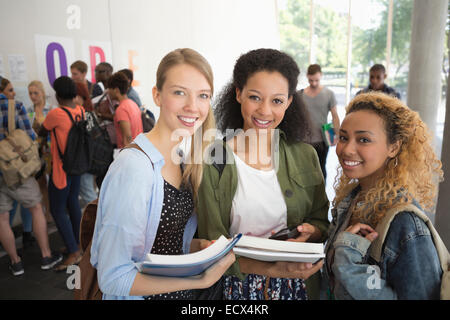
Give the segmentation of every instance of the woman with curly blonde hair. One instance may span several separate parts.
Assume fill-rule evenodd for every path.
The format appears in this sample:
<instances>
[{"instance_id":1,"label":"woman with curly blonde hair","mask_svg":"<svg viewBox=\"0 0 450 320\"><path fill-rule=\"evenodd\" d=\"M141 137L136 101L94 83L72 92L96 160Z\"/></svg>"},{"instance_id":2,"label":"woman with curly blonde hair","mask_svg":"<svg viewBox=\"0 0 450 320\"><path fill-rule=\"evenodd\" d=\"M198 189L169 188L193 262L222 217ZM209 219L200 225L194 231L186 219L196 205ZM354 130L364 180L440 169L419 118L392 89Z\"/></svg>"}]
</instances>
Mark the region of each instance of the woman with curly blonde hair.
<instances>
[{"instance_id":1,"label":"woman with curly blonde hair","mask_svg":"<svg viewBox=\"0 0 450 320\"><path fill-rule=\"evenodd\" d=\"M391 223L384 242L380 262L376 262L370 253L371 245L378 235L375 229L389 210L411 204L423 211L433 209L437 183L442 179L441 163L437 158L431 145L431 136L417 112L412 111L398 99L381 93L373 92L359 95L352 100L347 108L346 116L341 125L336 151L341 167L335 183L336 196L333 202L332 221L329 231L329 240L326 247L325 275L328 280L328 297L340 299L439 299L441 277L442 273L437 253L429 230L424 221L410 211L401 209Z\"/></svg>"}]
</instances>

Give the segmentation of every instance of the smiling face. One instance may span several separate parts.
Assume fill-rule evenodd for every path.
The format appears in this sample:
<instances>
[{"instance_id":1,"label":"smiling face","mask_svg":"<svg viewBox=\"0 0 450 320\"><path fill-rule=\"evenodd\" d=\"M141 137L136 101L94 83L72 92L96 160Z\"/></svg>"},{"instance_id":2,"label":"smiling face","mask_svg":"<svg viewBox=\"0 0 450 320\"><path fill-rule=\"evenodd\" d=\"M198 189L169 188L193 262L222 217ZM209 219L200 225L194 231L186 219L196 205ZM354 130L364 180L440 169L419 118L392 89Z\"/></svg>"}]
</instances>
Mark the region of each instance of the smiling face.
<instances>
[{"instance_id":1,"label":"smiling face","mask_svg":"<svg viewBox=\"0 0 450 320\"><path fill-rule=\"evenodd\" d=\"M243 127L244 131L249 129L262 130L266 130L275 129L280 124L284 117L286 111L292 101L292 96L289 98L289 87L288 80L278 72L274 72L260 71L250 76L242 90L236 89L236 99L241 105L241 112L244 124Z\"/></svg>"},{"instance_id":2,"label":"smiling face","mask_svg":"<svg viewBox=\"0 0 450 320\"><path fill-rule=\"evenodd\" d=\"M196 129L202 125L208 114L210 107L210 103L212 92L211 87L204 75L193 66L186 64L179 64L172 67L166 72L164 83L159 91L155 86L153 89L153 97L156 105L161 108L160 117L159 121L160 125L172 132L178 129L183 129L180 133L184 136L193 134Z\"/></svg>"},{"instance_id":3,"label":"smiling face","mask_svg":"<svg viewBox=\"0 0 450 320\"><path fill-rule=\"evenodd\" d=\"M373 111L361 110L350 113L346 116L341 125L339 135L339 140L336 149L336 153L338 157L344 173L349 178L354 179L358 179L362 188L367 189L374 185L378 177L382 174L389 159L395 157L399 148L399 143L389 144L385 130L385 125L383 119Z\"/></svg>"}]
</instances>

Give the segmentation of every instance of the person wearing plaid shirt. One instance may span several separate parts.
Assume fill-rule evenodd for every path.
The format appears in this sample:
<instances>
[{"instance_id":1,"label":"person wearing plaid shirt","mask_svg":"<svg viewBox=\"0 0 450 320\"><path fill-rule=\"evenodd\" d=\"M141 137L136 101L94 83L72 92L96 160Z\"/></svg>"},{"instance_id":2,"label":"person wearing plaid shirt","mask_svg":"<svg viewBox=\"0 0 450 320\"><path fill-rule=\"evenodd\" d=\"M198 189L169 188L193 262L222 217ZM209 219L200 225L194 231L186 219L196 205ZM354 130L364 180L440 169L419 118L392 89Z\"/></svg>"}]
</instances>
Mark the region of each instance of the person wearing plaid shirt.
<instances>
[{"instance_id":1,"label":"person wearing plaid shirt","mask_svg":"<svg viewBox=\"0 0 450 320\"><path fill-rule=\"evenodd\" d=\"M16 101L15 105L16 123L16 127L23 130L30 136L32 140L36 140L36 134L32 128L32 125L27 113L26 109L22 102ZM0 107L1 111L0 116L0 122L3 124L0 128L0 141L5 139L8 126L8 100L6 96L2 93L0 93Z\"/></svg>"},{"instance_id":2,"label":"person wearing plaid shirt","mask_svg":"<svg viewBox=\"0 0 450 320\"><path fill-rule=\"evenodd\" d=\"M9 256L11 261L9 268L13 275L16 276L23 274L24 270L21 258L18 254L15 243L15 238L9 222L9 212L12 208L14 199L25 208L28 208L32 214L33 224L33 228L42 256L41 269L48 270L62 260L62 255L59 253L52 254L49 244L47 229L47 223L42 209L41 202L42 196L38 185L34 176L27 179L24 183L14 190L7 187L3 180L3 177L0 172L0 243ZM36 138L36 134L32 128L26 109L21 102L16 101L15 106L16 128L24 130L34 141ZM8 127L8 97L4 94L0 92L0 141L6 138ZM13 90L12 92L11 100L15 95Z\"/></svg>"}]
</instances>

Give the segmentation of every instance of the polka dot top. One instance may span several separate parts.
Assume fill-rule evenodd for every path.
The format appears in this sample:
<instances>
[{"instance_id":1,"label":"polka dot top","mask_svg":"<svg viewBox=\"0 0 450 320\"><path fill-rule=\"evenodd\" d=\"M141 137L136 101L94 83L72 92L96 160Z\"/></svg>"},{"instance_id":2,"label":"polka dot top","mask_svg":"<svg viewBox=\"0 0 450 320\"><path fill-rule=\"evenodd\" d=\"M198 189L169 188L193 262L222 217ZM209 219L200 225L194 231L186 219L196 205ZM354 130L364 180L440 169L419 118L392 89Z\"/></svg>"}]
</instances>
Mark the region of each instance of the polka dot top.
<instances>
[{"instance_id":1,"label":"polka dot top","mask_svg":"<svg viewBox=\"0 0 450 320\"><path fill-rule=\"evenodd\" d=\"M191 192L182 186L178 189L173 186L164 179L164 200L161 215L156 237L151 252L153 254L178 255L183 254L183 238L184 230L188 220L192 215L194 207L193 197ZM164 299L193 299L193 292L189 290L184 291L180 291L163 294L149 296L145 299L154 299L159 300Z\"/></svg>"}]
</instances>

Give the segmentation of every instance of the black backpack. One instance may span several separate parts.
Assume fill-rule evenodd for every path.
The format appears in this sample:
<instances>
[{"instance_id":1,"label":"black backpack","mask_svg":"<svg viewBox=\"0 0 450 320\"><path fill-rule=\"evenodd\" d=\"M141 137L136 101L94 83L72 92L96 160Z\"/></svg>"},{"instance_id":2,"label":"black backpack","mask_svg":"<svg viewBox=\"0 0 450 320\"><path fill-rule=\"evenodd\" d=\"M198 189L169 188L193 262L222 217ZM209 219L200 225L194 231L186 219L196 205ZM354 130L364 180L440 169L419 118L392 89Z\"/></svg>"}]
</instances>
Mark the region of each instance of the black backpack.
<instances>
[{"instance_id":1,"label":"black backpack","mask_svg":"<svg viewBox=\"0 0 450 320\"><path fill-rule=\"evenodd\" d=\"M92 159L92 139L90 138L90 134L88 130L88 123L85 118L83 109L81 117L77 115L74 120L71 113L63 107L61 107L68 115L72 122L72 126L69 132L65 150L63 155L61 152L57 139L55 130L53 129L58 151L63 164L64 171L69 175L80 175L87 172L90 168Z\"/></svg>"},{"instance_id":2,"label":"black backpack","mask_svg":"<svg viewBox=\"0 0 450 320\"><path fill-rule=\"evenodd\" d=\"M106 128L102 128L99 124L96 117L95 113L91 112L86 112L87 130L89 134L89 138L91 141L91 163L88 172L92 174L97 176L101 176L105 175L109 167L113 160L114 147L110 139Z\"/></svg>"},{"instance_id":3,"label":"black backpack","mask_svg":"<svg viewBox=\"0 0 450 320\"><path fill-rule=\"evenodd\" d=\"M150 110L142 108L141 109L141 118L143 126L143 131L144 133L148 132L153 129L153 128L155 124L155 118L153 114Z\"/></svg>"}]
</instances>

